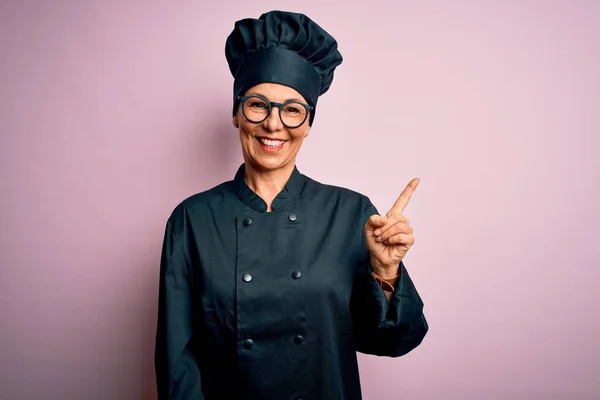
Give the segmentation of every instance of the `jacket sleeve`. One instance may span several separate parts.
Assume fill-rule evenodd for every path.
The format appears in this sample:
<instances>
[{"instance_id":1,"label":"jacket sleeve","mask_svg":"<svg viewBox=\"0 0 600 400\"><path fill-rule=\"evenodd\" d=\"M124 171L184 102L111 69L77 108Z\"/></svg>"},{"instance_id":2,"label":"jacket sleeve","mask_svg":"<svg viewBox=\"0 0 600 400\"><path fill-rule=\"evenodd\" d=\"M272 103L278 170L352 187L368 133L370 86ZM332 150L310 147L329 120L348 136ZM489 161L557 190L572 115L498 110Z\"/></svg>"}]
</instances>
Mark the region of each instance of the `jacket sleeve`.
<instances>
[{"instance_id":1,"label":"jacket sleeve","mask_svg":"<svg viewBox=\"0 0 600 400\"><path fill-rule=\"evenodd\" d=\"M389 302L380 286L371 275L372 270L370 265L368 252L364 238L364 231L361 231L360 259L355 278L351 302L351 307L357 351L367 354L392 357L399 357L406 354L419 346L428 331L428 324L423 312L423 303L402 261L399 266L400 277L397 279L394 292ZM377 212L376 208L369 202L363 210L361 224L362 228L369 217Z\"/></svg>"},{"instance_id":2,"label":"jacket sleeve","mask_svg":"<svg viewBox=\"0 0 600 400\"><path fill-rule=\"evenodd\" d=\"M193 313L191 290L190 265L186 252L180 243L180 239L183 235L175 230L173 220L168 220L163 245L161 259L159 285L158 318L155 348L155 367L158 395L158 400L185 400L189 399L200 400L204 399L201 388L201 379L199 366L191 349L193 325L192 317Z\"/></svg>"}]
</instances>

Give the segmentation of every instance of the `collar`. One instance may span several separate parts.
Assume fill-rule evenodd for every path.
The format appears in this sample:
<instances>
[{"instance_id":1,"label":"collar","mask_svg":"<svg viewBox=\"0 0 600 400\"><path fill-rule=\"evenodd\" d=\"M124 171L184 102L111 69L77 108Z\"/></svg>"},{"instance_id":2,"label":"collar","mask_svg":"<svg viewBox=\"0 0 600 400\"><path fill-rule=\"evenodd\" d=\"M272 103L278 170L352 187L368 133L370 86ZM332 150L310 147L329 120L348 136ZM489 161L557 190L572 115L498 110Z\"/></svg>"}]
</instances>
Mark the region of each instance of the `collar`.
<instances>
[{"instance_id":1,"label":"collar","mask_svg":"<svg viewBox=\"0 0 600 400\"><path fill-rule=\"evenodd\" d=\"M238 168L233 181L233 187L234 193L238 199L251 208L258 212L267 213L267 203L251 189L246 183L244 178L245 174L245 162ZM296 166L294 166L293 172L281 192L274 198L272 205L273 210L276 211L282 208L300 193L306 181L306 177L300 173Z\"/></svg>"}]
</instances>

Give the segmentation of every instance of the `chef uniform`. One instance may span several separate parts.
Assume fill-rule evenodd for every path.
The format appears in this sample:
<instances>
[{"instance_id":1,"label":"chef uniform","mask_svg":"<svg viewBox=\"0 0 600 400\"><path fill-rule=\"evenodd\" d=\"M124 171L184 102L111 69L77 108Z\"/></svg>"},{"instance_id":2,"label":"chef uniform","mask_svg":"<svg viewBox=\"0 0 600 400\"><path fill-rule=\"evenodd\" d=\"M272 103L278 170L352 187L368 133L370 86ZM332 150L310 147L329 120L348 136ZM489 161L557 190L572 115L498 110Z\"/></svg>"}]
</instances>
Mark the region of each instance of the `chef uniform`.
<instances>
[{"instance_id":1,"label":"chef uniform","mask_svg":"<svg viewBox=\"0 0 600 400\"><path fill-rule=\"evenodd\" d=\"M321 183L302 174L296 166L284 188L272 202L272 212L267 212L267 204L244 182L245 164L241 164L233 179L183 200L174 210L167 221L161 258L159 306L155 361L159 400L227 400L232 399L291 400L362 399L356 352L398 358L421 344L428 328L423 312L423 303L403 262L389 303L379 281L373 277L364 235L364 226L370 216L378 212L369 198L352 190ZM342 61L335 40L303 14L274 11L255 19L239 20L227 41L226 52L234 78L234 104L240 93L260 82L276 82L296 88L315 107L317 97L325 92L331 83L334 68Z\"/></svg>"}]
</instances>

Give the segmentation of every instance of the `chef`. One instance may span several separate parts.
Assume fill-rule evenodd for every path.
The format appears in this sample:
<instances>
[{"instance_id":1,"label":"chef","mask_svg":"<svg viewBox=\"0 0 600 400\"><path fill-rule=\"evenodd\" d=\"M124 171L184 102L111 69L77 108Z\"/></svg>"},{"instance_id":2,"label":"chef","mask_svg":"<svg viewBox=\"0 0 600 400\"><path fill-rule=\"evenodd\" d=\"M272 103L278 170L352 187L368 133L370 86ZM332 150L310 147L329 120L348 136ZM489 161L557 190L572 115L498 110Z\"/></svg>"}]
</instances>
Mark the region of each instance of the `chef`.
<instances>
[{"instance_id":1,"label":"chef","mask_svg":"<svg viewBox=\"0 0 600 400\"><path fill-rule=\"evenodd\" d=\"M238 20L226 41L225 55L234 80L232 125L238 130L244 162L232 179L180 201L167 221L161 260L158 321L155 354L156 377L160 400L221 400L238 399L291 400L362 399L357 353L400 358L420 345L428 330L421 299L402 259L414 243L413 229L403 212L420 180L410 181L387 214L380 214L367 196L346 188L325 184L301 173L296 165L296 156L308 136L316 114L317 101L331 86L335 68L343 62L335 39L306 15L273 10L258 17ZM333 132L343 141L344 132ZM402 391L389 381L391 390Z\"/></svg>"}]
</instances>

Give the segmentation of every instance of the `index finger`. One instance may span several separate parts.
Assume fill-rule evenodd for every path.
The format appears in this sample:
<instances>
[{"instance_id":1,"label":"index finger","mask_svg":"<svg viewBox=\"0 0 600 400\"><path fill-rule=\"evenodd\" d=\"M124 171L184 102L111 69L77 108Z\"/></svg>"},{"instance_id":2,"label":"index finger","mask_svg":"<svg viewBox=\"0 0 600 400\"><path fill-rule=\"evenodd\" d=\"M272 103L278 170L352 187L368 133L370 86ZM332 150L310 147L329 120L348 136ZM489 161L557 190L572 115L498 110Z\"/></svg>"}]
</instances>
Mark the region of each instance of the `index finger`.
<instances>
[{"instance_id":1,"label":"index finger","mask_svg":"<svg viewBox=\"0 0 600 400\"><path fill-rule=\"evenodd\" d=\"M402 212L408 204L410 200L420 181L420 178L415 178L410 181L406 187L402 192L396 201L391 210Z\"/></svg>"}]
</instances>

